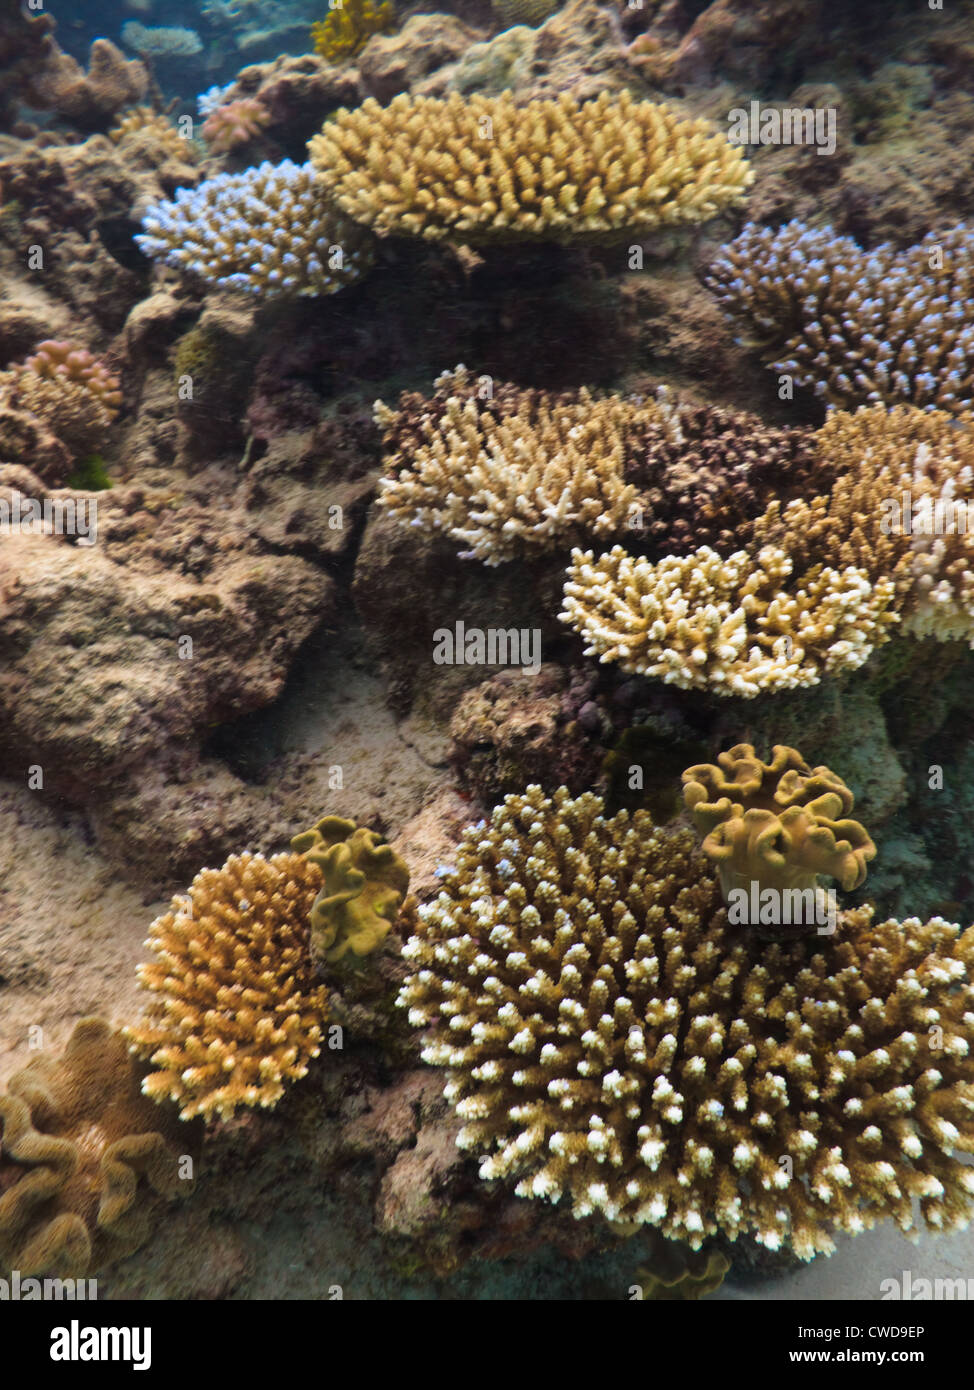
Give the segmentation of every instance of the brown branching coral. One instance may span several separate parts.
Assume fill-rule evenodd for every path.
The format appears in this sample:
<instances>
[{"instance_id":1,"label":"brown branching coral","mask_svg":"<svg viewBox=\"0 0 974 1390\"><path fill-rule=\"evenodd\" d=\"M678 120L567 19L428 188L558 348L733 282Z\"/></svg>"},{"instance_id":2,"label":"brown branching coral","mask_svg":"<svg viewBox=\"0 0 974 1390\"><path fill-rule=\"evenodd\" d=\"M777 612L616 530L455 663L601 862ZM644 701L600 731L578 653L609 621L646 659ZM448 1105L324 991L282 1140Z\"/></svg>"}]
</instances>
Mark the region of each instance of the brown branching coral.
<instances>
[{"instance_id":1,"label":"brown branching coral","mask_svg":"<svg viewBox=\"0 0 974 1390\"><path fill-rule=\"evenodd\" d=\"M327 192L347 215L382 235L402 235L476 243L536 240L570 243L642 235L662 226L702 222L741 202L754 175L739 151L702 119L687 120L666 106L607 94L581 104L567 95L517 105L510 92L497 97L451 95L445 99L399 95L384 109L370 98L358 110L339 110L309 144L310 157Z\"/></svg>"},{"instance_id":2,"label":"brown branching coral","mask_svg":"<svg viewBox=\"0 0 974 1390\"><path fill-rule=\"evenodd\" d=\"M353 965L377 949L387 936L405 899L410 877L406 864L378 833L337 816L327 816L309 831L291 839L291 847L319 869L324 882L310 910L310 947L312 960L319 969L340 964Z\"/></svg>"},{"instance_id":3,"label":"brown branching coral","mask_svg":"<svg viewBox=\"0 0 974 1390\"><path fill-rule=\"evenodd\" d=\"M301 854L289 853L266 859L260 855L233 855L220 870L204 870L196 876L185 898L174 898L170 911L153 922L147 943L157 958L139 968L139 982L154 995L146 1021L124 1030L132 1050L156 1067L145 1079L142 1091L153 1099L171 1099L179 1103L181 1117L230 1117L239 1106L273 1107L283 1095L285 1082L306 1075L311 1059L319 1054L326 1012L327 990L315 981L309 953L309 916L322 882L322 871Z\"/></svg>"},{"instance_id":4,"label":"brown branching coral","mask_svg":"<svg viewBox=\"0 0 974 1390\"><path fill-rule=\"evenodd\" d=\"M750 744L739 744L719 755L717 764L699 764L683 772L684 801L703 840L703 852L717 865L725 900L731 889L754 883L780 890L815 888L819 874L836 879L845 891L860 887L866 876L866 865L875 855L875 846L861 823L849 817L855 797L839 776L823 765L812 769L795 749L776 744L769 763L761 761Z\"/></svg>"},{"instance_id":5,"label":"brown branching coral","mask_svg":"<svg viewBox=\"0 0 974 1390\"><path fill-rule=\"evenodd\" d=\"M162 1199L188 1195L194 1187L193 1160L199 1137L194 1127L182 1126L173 1112L152 1104L139 1093L140 1072L119 1034L100 1018L79 1022L60 1058L38 1057L12 1078L6 1095L0 1097L0 1269L18 1268L23 1275L52 1274L67 1278L80 1276L140 1247L161 1217Z\"/></svg>"},{"instance_id":6,"label":"brown branching coral","mask_svg":"<svg viewBox=\"0 0 974 1390\"><path fill-rule=\"evenodd\" d=\"M740 549L747 541L749 523L765 509L768 496L806 496L822 491L833 479L827 461L816 454L810 427L770 427L754 414L669 400L664 394L655 411L645 411L628 433L624 477L638 489L645 541L668 554L682 554L706 544L723 554Z\"/></svg>"},{"instance_id":7,"label":"brown branching coral","mask_svg":"<svg viewBox=\"0 0 974 1390\"><path fill-rule=\"evenodd\" d=\"M959 1229L974 1212L974 1172L955 1155L974 1151L974 984L974 934L940 920L873 923L869 908L847 913L836 938L759 946L730 929L718 888L688 831L664 836L643 812L606 818L598 796L571 798L563 788L549 799L533 786L466 831L438 897L421 909L419 926L403 952L414 967L399 996L414 1026L429 1029L423 1058L450 1071L446 1093L464 1124L457 1143L478 1155L483 1179L514 1179L520 1196L570 1201L575 1214L650 1225L699 1249L708 1237L750 1235L772 1251L787 1245L802 1259L834 1249L834 1232L858 1233L889 1217L904 1231Z\"/></svg>"},{"instance_id":8,"label":"brown branching coral","mask_svg":"<svg viewBox=\"0 0 974 1390\"><path fill-rule=\"evenodd\" d=\"M392 476L381 480L381 504L402 522L437 530L465 547L461 554L492 567L517 557L589 537L611 538L620 534L631 519L637 500L636 488L622 479L625 436L640 407L617 396L595 401L584 388L575 396L547 396L544 392L507 390L495 401L477 396L465 367L439 378L432 410L416 419L408 407L395 414L379 403L375 412L388 444L400 446L386 460Z\"/></svg>"},{"instance_id":9,"label":"brown branching coral","mask_svg":"<svg viewBox=\"0 0 974 1390\"><path fill-rule=\"evenodd\" d=\"M840 570L818 563L798 572L787 550L768 544L753 554L738 550L725 559L706 546L684 557L667 556L656 564L633 556L619 545L600 557L576 549L567 573L561 618L584 637L587 654L619 663L624 669L688 689L709 689L719 694L753 698L762 692L816 685L826 673L861 667L876 645L886 640L895 585L885 578L872 583L866 571L850 565Z\"/></svg>"}]
</instances>

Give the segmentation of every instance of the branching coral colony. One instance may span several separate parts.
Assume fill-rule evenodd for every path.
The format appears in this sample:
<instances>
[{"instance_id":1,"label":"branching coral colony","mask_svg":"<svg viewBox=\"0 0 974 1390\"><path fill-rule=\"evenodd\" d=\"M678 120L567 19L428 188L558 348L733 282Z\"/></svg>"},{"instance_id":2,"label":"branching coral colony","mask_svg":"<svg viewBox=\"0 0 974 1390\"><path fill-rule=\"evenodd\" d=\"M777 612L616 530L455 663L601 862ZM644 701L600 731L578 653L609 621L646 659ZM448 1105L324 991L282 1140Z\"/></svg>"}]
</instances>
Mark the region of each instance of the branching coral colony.
<instances>
[{"instance_id":1,"label":"branching coral colony","mask_svg":"<svg viewBox=\"0 0 974 1390\"><path fill-rule=\"evenodd\" d=\"M467 830L437 898L419 910L420 926L403 950L414 969L399 995L413 1025L427 1029L424 1060L450 1071L446 1093L464 1124L457 1143L479 1157L482 1178L512 1180L519 1196L568 1201L578 1218L599 1212L614 1223L647 1224L698 1249L708 1237L749 1235L773 1251L787 1245L802 1260L833 1250L836 1232L858 1233L889 1217L905 1232L963 1228L974 1210L974 1172L958 1155L974 1151L974 984L974 934L940 919L874 922L869 908L843 912L836 935L768 943L731 925L710 862L775 883L822 873L857 882L872 844L858 823L834 817L851 808L851 794L827 768L810 769L795 751L778 747L766 765L744 744L711 766L687 772L687 802L708 832L702 855L690 831L659 831L643 811L606 816L600 797L528 789Z\"/></svg>"}]
</instances>

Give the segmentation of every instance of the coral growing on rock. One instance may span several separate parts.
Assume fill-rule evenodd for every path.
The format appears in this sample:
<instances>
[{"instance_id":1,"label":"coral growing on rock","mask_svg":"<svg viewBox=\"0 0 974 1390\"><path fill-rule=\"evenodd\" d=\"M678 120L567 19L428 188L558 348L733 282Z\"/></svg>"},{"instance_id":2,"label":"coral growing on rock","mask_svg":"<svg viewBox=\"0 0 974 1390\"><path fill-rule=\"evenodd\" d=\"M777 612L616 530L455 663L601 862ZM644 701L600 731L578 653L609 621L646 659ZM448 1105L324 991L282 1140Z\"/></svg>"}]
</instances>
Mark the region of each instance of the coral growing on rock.
<instances>
[{"instance_id":1,"label":"coral growing on rock","mask_svg":"<svg viewBox=\"0 0 974 1390\"><path fill-rule=\"evenodd\" d=\"M396 919L409 886L409 868L378 833L337 816L326 816L311 829L292 839L291 849L306 856L319 870L324 881L310 911L311 957L319 969L340 964L352 965L381 946Z\"/></svg>"},{"instance_id":2,"label":"coral growing on rock","mask_svg":"<svg viewBox=\"0 0 974 1390\"><path fill-rule=\"evenodd\" d=\"M97 445L119 411L122 400L119 379L86 349L66 341L44 340L25 361L0 375L0 397L16 409L27 411L39 418L60 439L76 452Z\"/></svg>"},{"instance_id":3,"label":"coral growing on rock","mask_svg":"<svg viewBox=\"0 0 974 1390\"><path fill-rule=\"evenodd\" d=\"M199 1137L167 1111L140 1096L138 1071L120 1035L101 1019L89 1018L77 1024L61 1057L38 1057L12 1078L0 1106L0 1270L19 1269L23 1275L50 1274L70 1278L96 1270L107 1261L130 1253L145 1241L161 1218L161 1199L187 1195L194 1189L192 1166L180 1160L192 1156Z\"/></svg>"},{"instance_id":4,"label":"coral growing on rock","mask_svg":"<svg viewBox=\"0 0 974 1390\"><path fill-rule=\"evenodd\" d=\"M276 166L266 162L240 174L220 174L191 189L179 189L174 199L153 204L144 216L143 233L135 238L144 252L208 283L265 298L329 295L358 279L372 263L369 235L330 208L311 167L286 161Z\"/></svg>"},{"instance_id":5,"label":"coral growing on rock","mask_svg":"<svg viewBox=\"0 0 974 1390\"><path fill-rule=\"evenodd\" d=\"M886 578L871 582L868 572L850 565L838 570L819 563L799 573L786 550L769 544L753 554L738 550L725 559L706 546L684 557L668 556L654 565L617 545L600 557L576 549L567 573L562 619L586 639L586 654L617 662L626 670L687 689L707 689L719 694L753 698L763 692L818 684L824 674L862 666L875 646L886 640L896 586Z\"/></svg>"},{"instance_id":6,"label":"coral growing on rock","mask_svg":"<svg viewBox=\"0 0 974 1390\"><path fill-rule=\"evenodd\" d=\"M521 25L535 27L543 23L558 7L560 0L492 0L492 11L502 30Z\"/></svg>"},{"instance_id":7,"label":"coral growing on rock","mask_svg":"<svg viewBox=\"0 0 974 1390\"><path fill-rule=\"evenodd\" d=\"M420 924L403 951L414 968L399 996L414 1026L428 1029L423 1059L450 1071L446 1094L465 1123L457 1144L478 1155L483 1179L514 1179L519 1196L570 1201L574 1213L651 1226L698 1249L710 1235L751 1236L771 1251L788 1245L802 1260L833 1249L835 1231L857 1233L891 1217L903 1231L959 1229L974 1211L974 1172L954 1155L974 1151L972 1045L974 1041L974 934L940 920L873 923L869 908L847 913L835 939L757 946L730 929L718 889L689 832L660 834L643 811L606 818L598 796L571 798L563 788L549 799L535 786L466 831L438 896L420 911ZM934 1021L943 1029L944 1047L931 1056L924 1038Z\"/></svg>"},{"instance_id":8,"label":"coral growing on rock","mask_svg":"<svg viewBox=\"0 0 974 1390\"><path fill-rule=\"evenodd\" d=\"M842 779L824 765L812 769L794 748L776 745L769 763L761 761L750 744L740 744L719 755L717 764L698 764L683 772L684 801L701 836L703 852L717 865L725 900L732 889L757 883L761 889L792 890L815 889L819 875L834 878L846 891L859 887L866 877L866 863L875 856L875 845L862 825L849 817L855 798Z\"/></svg>"},{"instance_id":9,"label":"coral growing on rock","mask_svg":"<svg viewBox=\"0 0 974 1390\"><path fill-rule=\"evenodd\" d=\"M174 898L170 911L152 923L147 943L157 958L139 967L139 981L153 996L144 1021L123 1030L133 1051L153 1064L141 1087L151 1099L177 1101L183 1120L198 1115L228 1117L240 1106L274 1107L284 1092L285 1082L305 1076L311 1060L319 1054L326 1013L327 990L314 979L309 952L309 915L323 879L319 868L302 855L291 853L270 857L246 854L230 857L221 870L203 870L195 878L185 898Z\"/></svg>"},{"instance_id":10,"label":"coral growing on rock","mask_svg":"<svg viewBox=\"0 0 974 1390\"><path fill-rule=\"evenodd\" d=\"M384 109L370 98L358 110L339 110L309 144L310 157L326 190L346 214L383 235L408 235L473 243L533 240L561 242L602 241L644 234L662 226L702 222L741 202L754 175L739 151L702 119L686 120L664 105L635 101L626 93L579 103L566 95L518 106L507 92L501 96L440 99L399 95Z\"/></svg>"},{"instance_id":11,"label":"coral growing on rock","mask_svg":"<svg viewBox=\"0 0 974 1390\"><path fill-rule=\"evenodd\" d=\"M902 251L887 243L865 252L852 239L794 221L774 231L751 223L720 253L705 279L727 312L750 324L773 369L812 389L828 403L847 408L873 402L903 403L961 413L974 406L974 245L971 228L962 223Z\"/></svg>"},{"instance_id":12,"label":"coral growing on rock","mask_svg":"<svg viewBox=\"0 0 974 1390\"><path fill-rule=\"evenodd\" d=\"M209 113L201 129L201 136L214 153L224 153L253 139L270 121L270 113L257 98L249 97L235 99L218 106Z\"/></svg>"},{"instance_id":13,"label":"coral growing on rock","mask_svg":"<svg viewBox=\"0 0 974 1390\"><path fill-rule=\"evenodd\" d=\"M388 0L338 0L337 6L331 7L325 19L311 25L311 34L315 53L330 62L337 63L355 56L374 34L387 33L396 26L395 6Z\"/></svg>"},{"instance_id":14,"label":"coral growing on rock","mask_svg":"<svg viewBox=\"0 0 974 1390\"><path fill-rule=\"evenodd\" d=\"M182 161L191 161L197 156L192 141L184 138L168 118L150 107L142 106L130 109L123 113L109 132L109 136L118 145L137 136L147 136L161 146L176 159Z\"/></svg>"},{"instance_id":15,"label":"coral growing on rock","mask_svg":"<svg viewBox=\"0 0 974 1390\"><path fill-rule=\"evenodd\" d=\"M375 418L386 434L386 443L400 446L385 462L392 476L380 480L380 503L402 522L441 532L465 547L461 554L492 567L529 552L563 546L585 537L615 537L624 529L637 499L636 488L623 482L624 435L638 408L618 397L595 401L584 388L574 397L522 391L515 402L503 396L495 413L492 397L483 400L470 390L471 378L463 367L438 379L443 407L412 422L408 408L398 414L378 404Z\"/></svg>"}]
</instances>

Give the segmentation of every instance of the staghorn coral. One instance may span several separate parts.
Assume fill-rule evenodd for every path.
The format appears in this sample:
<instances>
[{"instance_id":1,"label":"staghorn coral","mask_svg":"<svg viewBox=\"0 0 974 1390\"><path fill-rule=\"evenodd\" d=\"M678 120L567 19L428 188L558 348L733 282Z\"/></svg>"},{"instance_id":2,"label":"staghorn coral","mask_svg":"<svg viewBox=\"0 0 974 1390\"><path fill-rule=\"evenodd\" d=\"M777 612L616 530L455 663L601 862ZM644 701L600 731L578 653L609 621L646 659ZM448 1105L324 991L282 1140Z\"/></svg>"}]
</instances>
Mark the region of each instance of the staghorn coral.
<instances>
[{"instance_id":1,"label":"staghorn coral","mask_svg":"<svg viewBox=\"0 0 974 1390\"><path fill-rule=\"evenodd\" d=\"M319 1054L328 991L314 981L309 954L309 913L322 884L322 872L301 854L287 853L268 858L249 854L231 856L220 870L203 870L193 881L186 898L174 897L170 910L153 922L147 942L157 959L139 967L139 982L155 996L142 1023L123 1030L133 1052L148 1059L154 1068L143 1081L142 1091L153 1100L174 1099L180 1106L181 1118L231 1116L239 1106L274 1107L283 1094L285 1082L305 1076L311 1059Z\"/></svg>"},{"instance_id":2,"label":"staghorn coral","mask_svg":"<svg viewBox=\"0 0 974 1390\"><path fill-rule=\"evenodd\" d=\"M974 1037L974 932L940 920L873 923L868 907L844 914L841 934L820 947L817 940L759 945L730 930L718 888L689 832L661 835L643 812L606 818L600 798L530 788L466 831L438 896L419 912L419 927L403 950L413 969L398 998L414 1026L427 1029L423 1060L450 1070L446 1094L464 1123L457 1144L479 1156L482 1179L514 1179L518 1196L570 1201L575 1215L650 1225L698 1250L710 1236L751 1236L772 1251L788 1245L801 1260L833 1250L836 1230L856 1234L889 1217L904 1231L961 1229L974 1211L974 1172L955 1155L974 1151L974 1076L969 1054ZM925 1036L933 1023L943 1029L943 1049L931 1053Z\"/></svg>"},{"instance_id":3,"label":"staghorn coral","mask_svg":"<svg viewBox=\"0 0 974 1390\"><path fill-rule=\"evenodd\" d=\"M409 868L379 834L338 816L326 816L311 829L292 839L290 847L319 869L324 883L310 911L310 946L312 959L319 971L333 965L353 966L382 945L398 915L409 886Z\"/></svg>"},{"instance_id":4,"label":"staghorn coral","mask_svg":"<svg viewBox=\"0 0 974 1390\"><path fill-rule=\"evenodd\" d=\"M618 661L624 669L688 689L708 689L720 695L754 698L758 693L814 685L827 673L861 667L875 647L888 639L887 628L896 619L890 608L896 589L890 579L871 581L867 572L849 564L840 570L819 563L799 572L785 549L766 544L753 555L742 549L723 559L706 545L684 557L669 556L654 564L617 546L597 559L592 552L574 551L567 573L561 617L586 640L586 655L597 655L602 662Z\"/></svg>"},{"instance_id":5,"label":"staghorn coral","mask_svg":"<svg viewBox=\"0 0 974 1390\"><path fill-rule=\"evenodd\" d=\"M867 253L849 238L793 220L775 231L751 223L717 257L704 280L728 314L746 321L774 371L789 375L831 404L846 408L868 403L906 403L960 413L974 406L974 238L964 222L900 252L888 242Z\"/></svg>"},{"instance_id":6,"label":"staghorn coral","mask_svg":"<svg viewBox=\"0 0 974 1390\"><path fill-rule=\"evenodd\" d=\"M135 239L146 254L219 287L245 292L263 299L331 294L358 279L372 264L372 248L369 236L329 206L310 166L285 161L277 166L266 162L241 174L219 174L193 189L178 189L175 198L151 205L143 221L144 232Z\"/></svg>"},{"instance_id":7,"label":"staghorn coral","mask_svg":"<svg viewBox=\"0 0 974 1390\"><path fill-rule=\"evenodd\" d=\"M139 1072L118 1032L103 1020L89 1017L76 1026L61 1057L37 1057L11 1079L7 1094L0 1097L0 1270L16 1268L26 1275L80 1276L140 1247L161 1217L161 1199L190 1194L194 1186L190 1168L179 1161L198 1147L198 1133L140 1095Z\"/></svg>"},{"instance_id":8,"label":"staghorn coral","mask_svg":"<svg viewBox=\"0 0 974 1390\"><path fill-rule=\"evenodd\" d=\"M437 379L438 397L431 411L416 418L407 399L396 413L377 402L376 421L384 429L388 476L380 481L380 503L402 523L440 531L467 548L460 555L494 566L523 555L589 537L614 537L624 529L637 500L636 488L623 482L624 434L639 407L618 397L595 401L584 388L575 396L549 396L544 392L504 390L497 401L480 398L465 367Z\"/></svg>"},{"instance_id":9,"label":"staghorn coral","mask_svg":"<svg viewBox=\"0 0 974 1390\"><path fill-rule=\"evenodd\" d=\"M634 101L626 92L581 103L566 95L517 105L509 92L497 97L452 95L443 99L399 95L384 109L370 98L357 110L340 109L309 144L310 157L326 190L346 214L383 235L410 235L472 243L529 240L562 242L603 241L647 233L661 226L702 222L741 202L753 176L740 151L702 120L686 120L664 105Z\"/></svg>"},{"instance_id":10,"label":"staghorn coral","mask_svg":"<svg viewBox=\"0 0 974 1390\"><path fill-rule=\"evenodd\" d=\"M855 797L839 776L823 765L812 769L795 749L776 744L769 763L761 761L750 744L740 744L718 755L718 764L698 764L683 771L684 801L702 838L703 852L717 865L725 900L732 889L755 883L778 890L816 888L819 875L835 878L846 891L859 887L865 879L867 862L875 856L875 845L862 825L849 817Z\"/></svg>"},{"instance_id":11,"label":"staghorn coral","mask_svg":"<svg viewBox=\"0 0 974 1390\"><path fill-rule=\"evenodd\" d=\"M70 448L78 452L97 444L118 413L122 400L119 379L86 349L66 341L44 340L26 360L0 375L0 397L14 408L34 415Z\"/></svg>"},{"instance_id":12,"label":"staghorn coral","mask_svg":"<svg viewBox=\"0 0 974 1390\"><path fill-rule=\"evenodd\" d=\"M249 142L269 123L270 114L258 98L249 97L232 100L218 106L208 114L201 131L202 138L214 153L225 153L239 145Z\"/></svg>"},{"instance_id":13,"label":"staghorn coral","mask_svg":"<svg viewBox=\"0 0 974 1390\"><path fill-rule=\"evenodd\" d=\"M394 29L396 24L396 11L390 0L337 0L323 21L316 22L310 26L314 52L329 62L338 63L357 55L365 46L373 35L387 33Z\"/></svg>"},{"instance_id":14,"label":"staghorn coral","mask_svg":"<svg viewBox=\"0 0 974 1390\"><path fill-rule=\"evenodd\" d=\"M854 413L833 412L816 437L816 449L836 478L829 493L784 504L774 501L753 525L753 542L784 545L798 564L813 563L827 556L843 565L861 566L872 579L893 584L903 631L919 636L974 641L974 544L969 523L967 498L974 478L974 435L969 418L905 407L865 407Z\"/></svg>"}]
</instances>

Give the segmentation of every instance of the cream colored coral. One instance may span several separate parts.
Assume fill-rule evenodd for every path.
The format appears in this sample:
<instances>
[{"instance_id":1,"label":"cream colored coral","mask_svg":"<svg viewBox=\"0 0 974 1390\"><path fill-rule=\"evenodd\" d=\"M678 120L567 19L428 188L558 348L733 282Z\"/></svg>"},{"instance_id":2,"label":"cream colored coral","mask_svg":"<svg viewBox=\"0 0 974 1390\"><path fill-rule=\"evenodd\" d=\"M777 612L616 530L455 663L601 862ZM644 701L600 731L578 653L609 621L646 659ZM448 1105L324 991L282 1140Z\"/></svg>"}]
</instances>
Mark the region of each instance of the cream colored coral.
<instances>
[{"instance_id":1,"label":"cream colored coral","mask_svg":"<svg viewBox=\"0 0 974 1390\"><path fill-rule=\"evenodd\" d=\"M155 111L151 107L139 106L128 110L119 116L114 127L109 132L109 137L118 145L137 139L145 139L160 146L172 157L187 162L196 162L198 151L192 140L183 138L179 131L165 115Z\"/></svg>"},{"instance_id":2,"label":"cream colored coral","mask_svg":"<svg viewBox=\"0 0 974 1390\"><path fill-rule=\"evenodd\" d=\"M410 450L407 460L401 452L386 461L394 475L380 481L380 504L402 522L437 530L467 548L461 553L493 567L523 554L588 537L611 537L622 532L637 501L637 490L623 480L625 432L639 407L618 397L595 401L584 388L575 401L531 399L510 414L496 416L476 398L449 395L441 418L429 415L419 423L423 442ZM437 388L466 387L469 379L465 368L437 378ZM395 415L377 402L377 423L388 427Z\"/></svg>"},{"instance_id":3,"label":"cream colored coral","mask_svg":"<svg viewBox=\"0 0 974 1390\"><path fill-rule=\"evenodd\" d=\"M706 546L684 557L666 557L657 563L631 556L619 545L597 559L592 552L574 551L565 586L562 618L585 638L587 654L622 664L624 669L685 688L709 689L721 694L752 698L762 692L814 685L827 673L862 666L876 645L886 640L894 587L888 580L872 583L865 571L849 565L840 571L818 565L795 577L792 558L780 547L765 546L754 556L739 550L725 559Z\"/></svg>"},{"instance_id":4,"label":"cream colored coral","mask_svg":"<svg viewBox=\"0 0 974 1390\"><path fill-rule=\"evenodd\" d=\"M741 202L754 175L739 150L704 120L683 118L666 105L636 101L626 92L579 103L566 94L518 105L509 91L497 97L451 95L444 99L399 94L386 109L370 98L359 109L337 111L309 145L309 155L327 192L347 215L380 233L477 242L535 239L566 242L640 235L665 225L702 222Z\"/></svg>"},{"instance_id":5,"label":"cream colored coral","mask_svg":"<svg viewBox=\"0 0 974 1390\"><path fill-rule=\"evenodd\" d=\"M716 883L688 831L663 835L644 812L606 817L600 798L531 788L464 833L454 865L403 951L412 968L398 999L414 1026L428 1029L423 1058L449 1070L446 1094L464 1124L457 1143L479 1157L481 1177L514 1182L519 1196L570 1201L574 1214L649 1225L698 1249L708 1237L750 1235L771 1250L789 1245L801 1259L832 1250L837 1229L854 1234L890 1217L905 1231L960 1229L973 1212L974 1172L955 1157L974 1150L974 935L942 920L871 923L869 908L845 914L838 934L813 953L804 945L755 945L729 926ZM933 1054L927 1034L934 1023L943 1029L943 1047Z\"/></svg>"},{"instance_id":6,"label":"cream colored coral","mask_svg":"<svg viewBox=\"0 0 974 1390\"><path fill-rule=\"evenodd\" d=\"M284 1082L305 1076L310 1060L319 1054L328 991L314 980L309 951L309 916L323 881L321 871L301 854L285 853L266 859L260 855L233 855L220 870L203 870L194 880L186 898L175 898L170 911L152 923L147 943L157 959L139 967L139 982L154 995L145 1022L124 1030L133 1052L148 1058L155 1069L144 1080L142 1090L153 1099L170 1098L179 1103L183 1120L197 1115L229 1117L238 1106L273 1107L284 1093Z\"/></svg>"}]
</instances>

